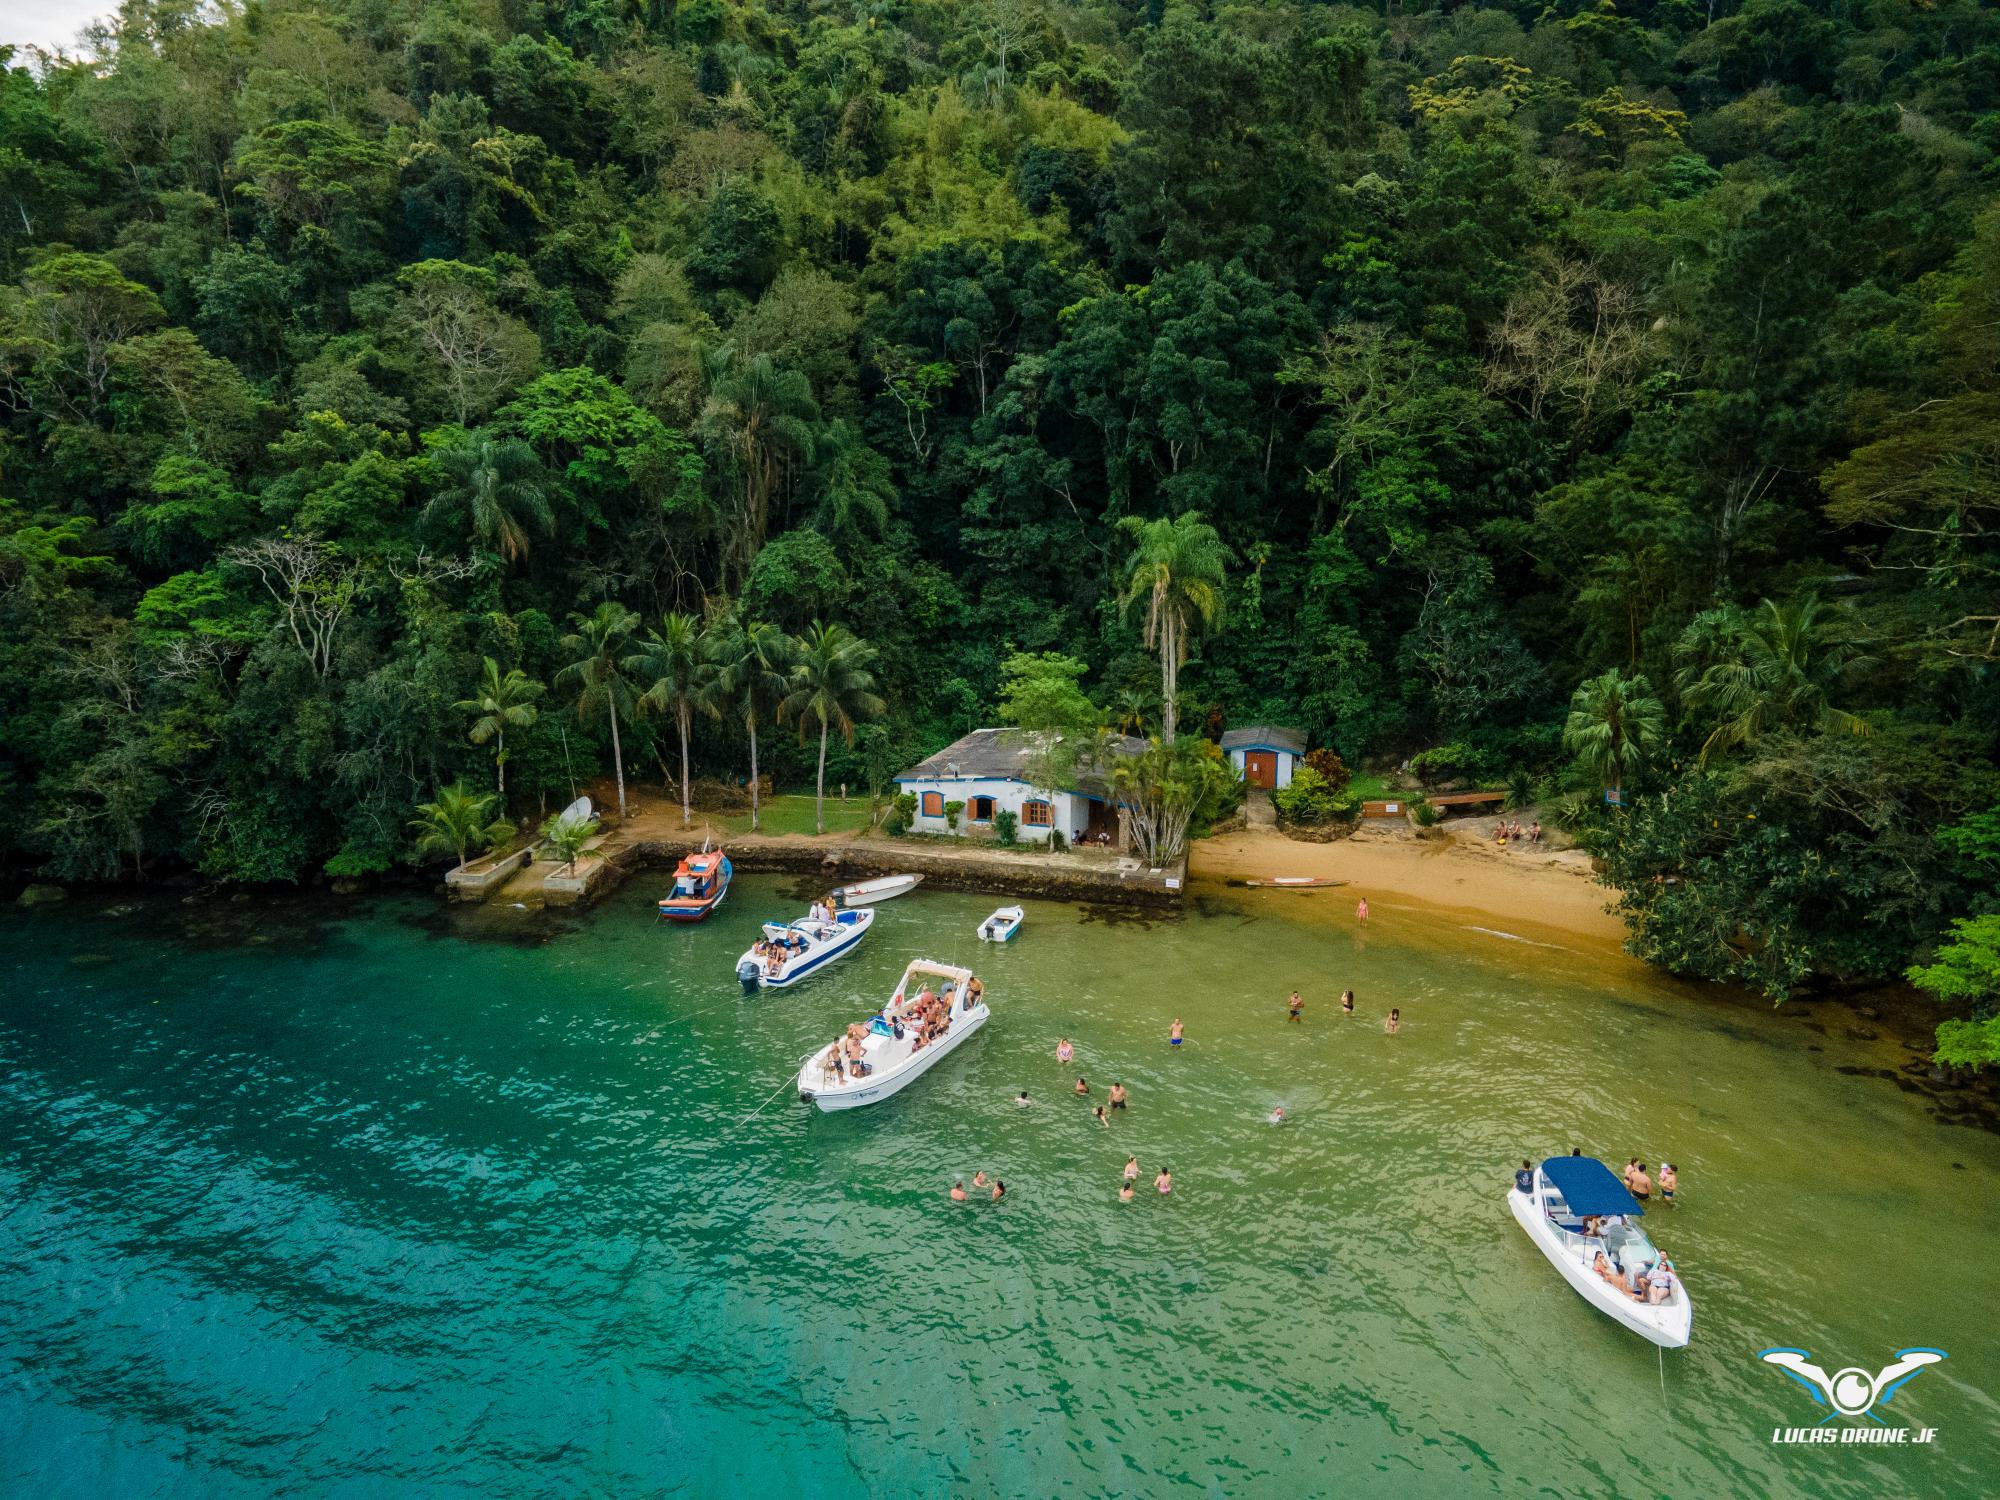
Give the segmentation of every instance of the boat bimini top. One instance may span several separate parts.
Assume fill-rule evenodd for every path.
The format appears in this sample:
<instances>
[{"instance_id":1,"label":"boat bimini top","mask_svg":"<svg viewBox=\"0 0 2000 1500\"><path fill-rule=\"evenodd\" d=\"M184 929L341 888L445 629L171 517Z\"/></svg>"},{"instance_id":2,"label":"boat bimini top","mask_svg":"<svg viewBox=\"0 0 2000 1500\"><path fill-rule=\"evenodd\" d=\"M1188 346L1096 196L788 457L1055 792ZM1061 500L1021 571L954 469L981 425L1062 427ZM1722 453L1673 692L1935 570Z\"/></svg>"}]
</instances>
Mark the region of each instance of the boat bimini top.
<instances>
[{"instance_id":1,"label":"boat bimini top","mask_svg":"<svg viewBox=\"0 0 2000 1500\"><path fill-rule=\"evenodd\" d=\"M1580 1156L1549 1157L1541 1165L1542 1174L1560 1194L1570 1213L1578 1218L1643 1215L1644 1209L1606 1165L1595 1158Z\"/></svg>"}]
</instances>

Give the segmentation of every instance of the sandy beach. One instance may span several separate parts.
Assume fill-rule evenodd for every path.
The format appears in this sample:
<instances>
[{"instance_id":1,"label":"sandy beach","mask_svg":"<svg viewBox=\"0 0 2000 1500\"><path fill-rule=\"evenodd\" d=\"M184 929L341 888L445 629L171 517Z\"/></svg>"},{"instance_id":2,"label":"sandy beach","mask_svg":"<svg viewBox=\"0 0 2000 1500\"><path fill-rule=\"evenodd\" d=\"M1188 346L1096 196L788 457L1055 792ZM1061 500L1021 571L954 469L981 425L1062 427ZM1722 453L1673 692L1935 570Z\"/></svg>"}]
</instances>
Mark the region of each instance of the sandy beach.
<instances>
[{"instance_id":1,"label":"sandy beach","mask_svg":"<svg viewBox=\"0 0 2000 1500\"><path fill-rule=\"evenodd\" d=\"M1290 876L1317 876L1348 882L1340 892L1301 893L1300 899L1326 901L1340 896L1344 912L1364 895L1374 910L1444 911L1464 921L1487 921L1524 936L1561 939L1610 954L1619 953L1627 929L1606 907L1615 894L1592 879L1588 858L1577 850L1514 846L1503 849L1477 837L1474 829L1486 825L1469 821L1461 828L1422 838L1406 828L1364 828L1351 838L1324 844L1294 841L1269 828L1257 827L1196 842L1191 852L1190 875L1193 880L1222 882Z\"/></svg>"}]
</instances>

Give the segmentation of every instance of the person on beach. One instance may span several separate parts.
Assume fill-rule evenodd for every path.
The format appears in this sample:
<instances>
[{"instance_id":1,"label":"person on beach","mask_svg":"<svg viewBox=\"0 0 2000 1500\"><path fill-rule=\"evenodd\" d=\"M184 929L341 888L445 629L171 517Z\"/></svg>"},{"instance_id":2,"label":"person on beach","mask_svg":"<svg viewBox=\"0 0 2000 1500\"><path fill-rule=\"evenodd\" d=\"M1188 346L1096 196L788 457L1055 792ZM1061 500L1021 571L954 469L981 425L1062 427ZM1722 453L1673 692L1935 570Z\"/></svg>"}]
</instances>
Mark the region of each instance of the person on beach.
<instances>
[{"instance_id":1,"label":"person on beach","mask_svg":"<svg viewBox=\"0 0 2000 1500\"><path fill-rule=\"evenodd\" d=\"M1358 922L1363 926L1367 925L1369 918L1369 908L1365 896L1358 901L1356 914Z\"/></svg>"},{"instance_id":2,"label":"person on beach","mask_svg":"<svg viewBox=\"0 0 2000 1500\"><path fill-rule=\"evenodd\" d=\"M1531 1161L1524 1159L1520 1169L1515 1173L1516 1189L1527 1196L1532 1196L1533 1190L1533 1169Z\"/></svg>"},{"instance_id":3,"label":"person on beach","mask_svg":"<svg viewBox=\"0 0 2000 1500\"><path fill-rule=\"evenodd\" d=\"M983 1169L978 1169L973 1180L973 1188L982 1189L988 1185L989 1180L988 1176Z\"/></svg>"},{"instance_id":4,"label":"person on beach","mask_svg":"<svg viewBox=\"0 0 2000 1500\"><path fill-rule=\"evenodd\" d=\"M1006 1191L1004 1182L996 1179L994 1183L990 1197L990 1201L997 1203L1004 1195Z\"/></svg>"},{"instance_id":5,"label":"person on beach","mask_svg":"<svg viewBox=\"0 0 2000 1500\"><path fill-rule=\"evenodd\" d=\"M1674 1205L1677 1186L1677 1170L1673 1163L1664 1163L1658 1180L1663 1203L1669 1206Z\"/></svg>"},{"instance_id":6,"label":"person on beach","mask_svg":"<svg viewBox=\"0 0 2000 1500\"><path fill-rule=\"evenodd\" d=\"M1355 1013L1356 1003L1354 992L1350 989L1342 990L1341 999L1341 1009L1343 1014L1350 1016Z\"/></svg>"},{"instance_id":7,"label":"person on beach","mask_svg":"<svg viewBox=\"0 0 2000 1500\"><path fill-rule=\"evenodd\" d=\"M1172 1188L1171 1170L1163 1167L1155 1181L1155 1185L1159 1194L1166 1195L1170 1193Z\"/></svg>"},{"instance_id":8,"label":"person on beach","mask_svg":"<svg viewBox=\"0 0 2000 1500\"><path fill-rule=\"evenodd\" d=\"M1074 1091L1076 1095L1081 1097L1089 1095L1090 1090L1086 1079L1079 1077Z\"/></svg>"},{"instance_id":9,"label":"person on beach","mask_svg":"<svg viewBox=\"0 0 2000 1500\"><path fill-rule=\"evenodd\" d=\"M1128 1183L1135 1181L1139 1173L1139 1164L1137 1156L1129 1157L1123 1172L1124 1180Z\"/></svg>"},{"instance_id":10,"label":"person on beach","mask_svg":"<svg viewBox=\"0 0 2000 1500\"><path fill-rule=\"evenodd\" d=\"M1059 1040L1056 1052L1057 1058L1060 1063L1067 1064L1072 1060L1074 1049L1067 1037Z\"/></svg>"},{"instance_id":11,"label":"person on beach","mask_svg":"<svg viewBox=\"0 0 2000 1500\"><path fill-rule=\"evenodd\" d=\"M1102 1127L1108 1128L1109 1123L1107 1114L1104 1106L1097 1106L1094 1111L1096 1122Z\"/></svg>"},{"instance_id":12,"label":"person on beach","mask_svg":"<svg viewBox=\"0 0 2000 1500\"><path fill-rule=\"evenodd\" d=\"M949 1195L952 1201L962 1203L967 1201L968 1196L963 1181L959 1180L953 1185Z\"/></svg>"},{"instance_id":13,"label":"person on beach","mask_svg":"<svg viewBox=\"0 0 2000 1500\"><path fill-rule=\"evenodd\" d=\"M1303 1000L1298 990L1295 989L1290 995L1288 1003L1288 1022L1300 1022L1302 1018Z\"/></svg>"},{"instance_id":14,"label":"person on beach","mask_svg":"<svg viewBox=\"0 0 2000 1500\"><path fill-rule=\"evenodd\" d=\"M1134 1189L1132 1183L1128 1180L1121 1184L1118 1195L1120 1203L1130 1203L1133 1199Z\"/></svg>"},{"instance_id":15,"label":"person on beach","mask_svg":"<svg viewBox=\"0 0 2000 1500\"><path fill-rule=\"evenodd\" d=\"M1183 1044L1183 1034L1184 1030L1183 1023L1177 1016L1170 1025L1170 1046L1179 1047Z\"/></svg>"},{"instance_id":16,"label":"person on beach","mask_svg":"<svg viewBox=\"0 0 2000 1500\"><path fill-rule=\"evenodd\" d=\"M1128 1097L1126 1089L1122 1082L1115 1082L1111 1088L1109 1098L1110 1108L1124 1110L1128 1108Z\"/></svg>"},{"instance_id":17,"label":"person on beach","mask_svg":"<svg viewBox=\"0 0 2000 1500\"><path fill-rule=\"evenodd\" d=\"M1395 1034L1399 1031L1400 1023L1399 1018L1400 1014L1399 1009L1393 1007L1384 1024L1385 1033Z\"/></svg>"}]
</instances>

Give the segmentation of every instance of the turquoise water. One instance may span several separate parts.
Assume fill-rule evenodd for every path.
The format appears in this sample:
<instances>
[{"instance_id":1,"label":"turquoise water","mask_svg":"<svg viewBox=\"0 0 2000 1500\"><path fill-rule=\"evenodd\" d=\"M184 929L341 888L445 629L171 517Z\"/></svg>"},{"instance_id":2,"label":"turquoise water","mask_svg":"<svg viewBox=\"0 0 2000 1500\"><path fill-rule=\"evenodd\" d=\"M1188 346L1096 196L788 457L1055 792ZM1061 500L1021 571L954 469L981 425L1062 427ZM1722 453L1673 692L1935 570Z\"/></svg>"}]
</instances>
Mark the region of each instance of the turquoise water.
<instances>
[{"instance_id":1,"label":"turquoise water","mask_svg":"<svg viewBox=\"0 0 2000 1500\"><path fill-rule=\"evenodd\" d=\"M791 886L745 876L718 918L694 930L656 927L642 882L581 918L444 912L413 896L342 905L153 899L122 918L83 908L0 918L0 1198L0 1489L27 1496L1396 1494L1990 1494L1995 1439L2000 1140L1935 1122L1923 1100L1840 1067L1880 1066L1881 1052L1768 1012L1691 994L1582 956L1383 912L1359 935L1329 898L1253 891L1206 899L1185 919L1147 923L1037 902L1017 943L983 951L971 934L993 899L926 891L887 905L859 954L781 997L741 1001L730 967L761 917L803 908ZM1696 1295L1694 1345L1661 1358L1569 1293L1505 1212L1512 1165L1577 1143L1608 1160L1679 1161L1685 1203L1648 1221ZM995 1019L903 1098L844 1117L809 1112L784 1087L802 1054L877 1002L914 954L977 962ZM1897 1450L1772 1447L1770 1430L1818 1419L1804 1391L1753 1357L1777 1343L1874 1370L1912 1344L1950 1350L1883 1414L1938 1431L1934 1445ZM1068 1087L1129 1085L1133 1108L1104 1131ZM951 1181L984 1166L1009 1183L1005 1203L950 1204ZM1145 1168L1135 1203L1115 1200L1127 1154ZM1306 1022L1285 1024L1283 995L1305 988ZM1336 992L1352 984L1363 1015L1340 1019ZM1079 1047L1068 1075L1052 1057L1061 1034ZM1175 1171L1171 1199L1149 1190L1161 1163ZM1177 1054L1164 1041L1176 1013L1191 1039Z\"/></svg>"}]
</instances>

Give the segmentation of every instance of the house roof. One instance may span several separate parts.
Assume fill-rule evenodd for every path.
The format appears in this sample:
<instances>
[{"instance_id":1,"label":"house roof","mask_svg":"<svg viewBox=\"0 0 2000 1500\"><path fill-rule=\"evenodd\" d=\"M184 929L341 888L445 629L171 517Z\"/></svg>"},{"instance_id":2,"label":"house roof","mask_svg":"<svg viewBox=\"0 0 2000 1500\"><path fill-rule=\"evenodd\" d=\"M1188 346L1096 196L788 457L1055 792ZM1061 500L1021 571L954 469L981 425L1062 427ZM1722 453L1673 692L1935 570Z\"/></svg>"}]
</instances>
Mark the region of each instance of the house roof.
<instances>
[{"instance_id":1,"label":"house roof","mask_svg":"<svg viewBox=\"0 0 2000 1500\"><path fill-rule=\"evenodd\" d=\"M1028 762L1046 743L1045 733L1011 728L983 728L974 731L903 772L895 779L900 782L968 778L1024 780ZM1128 736L1113 736L1109 744L1114 755L1133 755L1145 749L1146 741ZM1103 780L1086 770L1077 776L1080 790L1102 789Z\"/></svg>"},{"instance_id":2,"label":"house roof","mask_svg":"<svg viewBox=\"0 0 2000 1500\"><path fill-rule=\"evenodd\" d=\"M1224 751L1248 748L1268 748L1284 750L1296 755L1303 755L1306 749L1305 736L1300 730L1273 725L1254 725L1226 730L1219 743Z\"/></svg>"}]
</instances>

